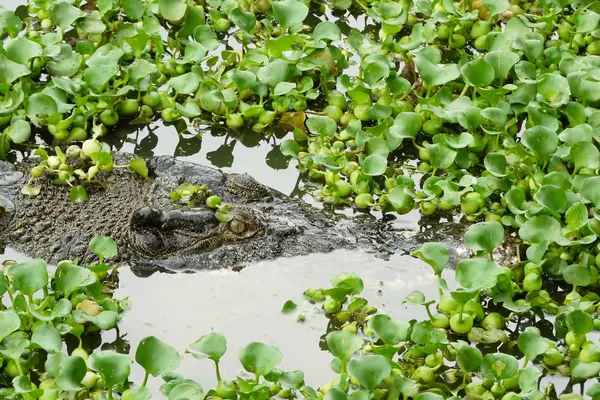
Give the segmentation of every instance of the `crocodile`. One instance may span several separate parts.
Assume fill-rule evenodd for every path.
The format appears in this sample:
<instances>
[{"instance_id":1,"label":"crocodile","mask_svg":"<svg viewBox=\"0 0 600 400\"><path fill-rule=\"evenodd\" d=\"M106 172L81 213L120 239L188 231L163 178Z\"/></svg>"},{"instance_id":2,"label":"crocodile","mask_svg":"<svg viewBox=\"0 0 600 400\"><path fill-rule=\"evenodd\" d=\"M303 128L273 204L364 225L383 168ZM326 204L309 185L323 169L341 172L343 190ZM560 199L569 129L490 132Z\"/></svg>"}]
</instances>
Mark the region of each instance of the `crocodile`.
<instances>
[{"instance_id":1,"label":"crocodile","mask_svg":"<svg viewBox=\"0 0 600 400\"><path fill-rule=\"evenodd\" d=\"M247 174L225 173L217 169L176 159L169 156L156 156L147 161L149 175L146 179L125 169L115 169L103 179L105 184L88 187L88 200L74 205L69 198L70 186L54 184L49 178L38 178L35 183L43 186L37 196L23 195L20 190L29 179L29 169L34 163L24 162L16 165L0 161L0 249L6 246L32 257L41 258L52 264L65 259L76 259L81 263L91 263L95 257L89 250L89 242L96 234L114 237L120 253L111 261L130 265L138 276L148 276L157 271L173 271L230 268L240 268L258 261L317 252L327 252L337 249L364 249L384 258L397 251L408 253L425 241L439 240L448 244L456 258L463 255L462 236L465 226L458 223L432 223L435 229L426 229L422 232L393 228L389 223L365 213L352 217L315 207L300 199L289 197L258 182ZM206 186L230 206L228 214L234 218L227 222L220 222L211 208L175 204L169 194L183 183ZM114 164L125 164L134 157L127 153L113 152Z\"/></svg>"}]
</instances>

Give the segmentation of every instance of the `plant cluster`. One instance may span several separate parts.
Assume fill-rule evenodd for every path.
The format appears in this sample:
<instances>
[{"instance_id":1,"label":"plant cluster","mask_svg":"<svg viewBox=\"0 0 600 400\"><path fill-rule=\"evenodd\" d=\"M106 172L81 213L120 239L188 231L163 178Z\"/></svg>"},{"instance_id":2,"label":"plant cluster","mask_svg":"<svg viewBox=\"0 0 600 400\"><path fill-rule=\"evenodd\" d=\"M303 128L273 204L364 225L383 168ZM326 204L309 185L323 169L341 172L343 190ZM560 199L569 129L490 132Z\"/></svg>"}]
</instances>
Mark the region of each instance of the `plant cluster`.
<instances>
[{"instance_id":1,"label":"plant cluster","mask_svg":"<svg viewBox=\"0 0 600 400\"><path fill-rule=\"evenodd\" d=\"M498 266L489 256L495 244L502 238L491 233L489 223L479 223L468 231L466 242L471 251L482 251L479 257L461 260L456 268L455 279L460 287L451 290L441 275L449 259L447 249L440 243L426 243L413 255L428 263L439 278L440 299L428 301L423 293L416 291L407 296L405 303L425 307L427 319L402 321L380 312L362 296L364 283L356 273L342 273L333 279L329 288L309 288L304 293L305 298L329 318L327 333L321 339L332 356L331 369L337 374L334 380L315 389L305 384L303 371L283 371L277 367L283 355L275 346L254 342L241 349L238 357L246 373L233 380L222 379L218 363L228 349L225 337L215 332L205 335L190 345L186 352L199 360L208 359L214 363L217 380L216 388L205 391L200 384L173 372L180 364L182 358L173 347L152 336L142 339L135 350L135 360L146 372L140 385L129 380L132 362L129 356L109 349L89 353L83 348L82 335L115 328L121 312L130 308L129 301L112 299L109 291L116 272L102 262L116 255L116 244L108 237L94 237L89 249L101 258L98 264L82 268L72 261L62 261L51 279L43 260L5 264L1 278L3 292L12 304L0 311L0 351L4 364L0 369L1 376L12 382L12 388L0 389L1 398L31 400L87 399L100 400L149 400L153 394L147 386L149 375L162 378L161 394L168 400L251 400L304 398L312 400L390 400L398 398L424 400L462 399L555 399L568 400L583 399L583 393L594 399L600 398L600 350L592 332L600 328L600 299L596 284L584 291L581 287L559 294L565 301L561 304L544 289L529 290L513 281L514 270ZM570 377L571 383L560 396L553 384L540 385L540 378L558 374ZM65 355L64 350L67 337L76 337L80 344ZM291 300L285 303L282 314L297 313L297 305ZM579 384L582 394L573 393L573 386ZM437 311L433 315L429 307L435 304ZM298 321L306 319L299 313Z\"/></svg>"}]
</instances>

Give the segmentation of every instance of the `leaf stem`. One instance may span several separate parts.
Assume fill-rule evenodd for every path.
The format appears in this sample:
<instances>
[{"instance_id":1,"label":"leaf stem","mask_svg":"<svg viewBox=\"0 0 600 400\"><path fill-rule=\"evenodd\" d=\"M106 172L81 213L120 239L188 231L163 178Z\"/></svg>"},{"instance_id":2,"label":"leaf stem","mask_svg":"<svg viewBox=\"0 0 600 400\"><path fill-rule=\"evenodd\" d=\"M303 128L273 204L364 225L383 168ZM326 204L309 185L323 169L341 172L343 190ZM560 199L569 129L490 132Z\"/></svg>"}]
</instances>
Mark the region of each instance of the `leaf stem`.
<instances>
[{"instance_id":1,"label":"leaf stem","mask_svg":"<svg viewBox=\"0 0 600 400\"><path fill-rule=\"evenodd\" d=\"M222 379L221 378L219 366L219 364L217 360L214 360L215 364L215 368L217 380L219 382L221 382ZM258 375L257 377L257 384L258 382Z\"/></svg>"},{"instance_id":2,"label":"leaf stem","mask_svg":"<svg viewBox=\"0 0 600 400\"><path fill-rule=\"evenodd\" d=\"M149 375L148 371L146 371L145 374L142 384L142 387L146 387L148 381Z\"/></svg>"}]
</instances>

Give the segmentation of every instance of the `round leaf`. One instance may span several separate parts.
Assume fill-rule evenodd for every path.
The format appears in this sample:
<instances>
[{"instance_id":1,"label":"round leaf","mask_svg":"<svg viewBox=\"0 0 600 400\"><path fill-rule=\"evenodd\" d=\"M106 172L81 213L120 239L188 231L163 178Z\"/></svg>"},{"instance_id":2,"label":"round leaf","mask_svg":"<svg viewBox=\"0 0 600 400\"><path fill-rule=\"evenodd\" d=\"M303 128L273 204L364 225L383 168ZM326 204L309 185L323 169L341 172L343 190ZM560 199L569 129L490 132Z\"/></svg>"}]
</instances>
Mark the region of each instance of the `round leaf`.
<instances>
[{"instance_id":1,"label":"round leaf","mask_svg":"<svg viewBox=\"0 0 600 400\"><path fill-rule=\"evenodd\" d=\"M368 324L370 329L372 330L388 345L394 346L403 341L407 340L408 336L408 332L410 328L410 324L405 322L393 320L392 318L385 314L377 314L370 319Z\"/></svg>"},{"instance_id":2,"label":"round leaf","mask_svg":"<svg viewBox=\"0 0 600 400\"><path fill-rule=\"evenodd\" d=\"M504 238L504 228L501 223L494 221L484 222L475 224L468 229L465 236L465 242L468 248L476 252L479 251L483 251L488 254L492 253L494 249L500 246Z\"/></svg>"},{"instance_id":3,"label":"round leaf","mask_svg":"<svg viewBox=\"0 0 600 400\"><path fill-rule=\"evenodd\" d=\"M137 363L141 365L147 372L155 377L174 370L180 365L180 357L177 351L171 346L163 342L154 336L150 336L141 340L136 351L135 359Z\"/></svg>"},{"instance_id":4,"label":"round leaf","mask_svg":"<svg viewBox=\"0 0 600 400\"><path fill-rule=\"evenodd\" d=\"M504 273L504 270L497 264L493 261L486 258L480 258L476 259L464 259L459 262L456 268L456 281L465 288L470 289L486 289L491 288L496 285L498 275Z\"/></svg>"},{"instance_id":5,"label":"round leaf","mask_svg":"<svg viewBox=\"0 0 600 400\"><path fill-rule=\"evenodd\" d=\"M348 365L348 373L357 380L362 388L372 391L386 378L391 374L392 369L390 363L384 356L378 355L367 355L356 359L351 360Z\"/></svg>"},{"instance_id":6,"label":"round leaf","mask_svg":"<svg viewBox=\"0 0 600 400\"><path fill-rule=\"evenodd\" d=\"M29 139L31 134L31 129L29 123L23 120L19 119L20 120L14 120L8 128L4 132L11 140L13 143L20 144L26 143Z\"/></svg>"},{"instance_id":7,"label":"round leaf","mask_svg":"<svg viewBox=\"0 0 600 400\"><path fill-rule=\"evenodd\" d=\"M531 218L524 223L519 230L519 235L521 239L531 243L540 243L545 240L552 242L556 240L560 235L561 226L559 221L552 217L546 215L542 215Z\"/></svg>"},{"instance_id":8,"label":"round leaf","mask_svg":"<svg viewBox=\"0 0 600 400\"><path fill-rule=\"evenodd\" d=\"M258 342L251 343L240 351L239 358L245 370L256 375L264 376L270 373L281 361L282 355L277 347Z\"/></svg>"},{"instance_id":9,"label":"round leaf","mask_svg":"<svg viewBox=\"0 0 600 400\"><path fill-rule=\"evenodd\" d=\"M506 379L513 377L518 371L519 366L516 358L510 355L501 353L495 353L491 354L486 354L481 365L481 371L484 375L487 378L497 382Z\"/></svg>"},{"instance_id":10,"label":"round leaf","mask_svg":"<svg viewBox=\"0 0 600 400\"><path fill-rule=\"evenodd\" d=\"M478 58L467 63L461 67L461 73L466 80L472 85L478 87L485 87L491 84L495 77L495 71L492 65L490 64L482 58Z\"/></svg>"},{"instance_id":11,"label":"round leaf","mask_svg":"<svg viewBox=\"0 0 600 400\"><path fill-rule=\"evenodd\" d=\"M517 344L520 351L530 360L532 360L539 355L544 353L550 346L549 342L546 338L542 337L538 328L534 327L529 327L519 335Z\"/></svg>"},{"instance_id":12,"label":"round leaf","mask_svg":"<svg viewBox=\"0 0 600 400\"><path fill-rule=\"evenodd\" d=\"M411 254L412 255L420 259L430 265L433 269L436 275L440 275L447 264L450 258L447 247L443 243L435 242L436 243L430 242L422 244L420 248Z\"/></svg>"},{"instance_id":13,"label":"round leaf","mask_svg":"<svg viewBox=\"0 0 600 400\"><path fill-rule=\"evenodd\" d=\"M205 355L213 360L218 361L225 353L227 348L226 339L223 335L214 332L203 336L194 343L190 345L190 348Z\"/></svg>"},{"instance_id":14,"label":"round leaf","mask_svg":"<svg viewBox=\"0 0 600 400\"><path fill-rule=\"evenodd\" d=\"M50 325L42 325L33 333L31 341L36 344L49 353L61 352L62 347L62 340L61 336L54 326Z\"/></svg>"},{"instance_id":15,"label":"round leaf","mask_svg":"<svg viewBox=\"0 0 600 400\"><path fill-rule=\"evenodd\" d=\"M347 361L351 358L353 354L361 348L363 344L363 339L347 331L331 331L326 335L326 340L329 351L336 357L343 361Z\"/></svg>"},{"instance_id":16,"label":"round leaf","mask_svg":"<svg viewBox=\"0 0 600 400\"><path fill-rule=\"evenodd\" d=\"M107 259L109 259L117 255L118 251L116 242L112 238L105 236L95 236L90 242L89 247L92 253L100 257Z\"/></svg>"},{"instance_id":17,"label":"round leaf","mask_svg":"<svg viewBox=\"0 0 600 400\"><path fill-rule=\"evenodd\" d=\"M13 287L28 296L32 295L48 285L48 277L47 266L44 260L38 259L32 259L11 266L9 270L5 272L6 275L12 283Z\"/></svg>"},{"instance_id":18,"label":"round leaf","mask_svg":"<svg viewBox=\"0 0 600 400\"><path fill-rule=\"evenodd\" d=\"M87 361L88 367L100 374L106 387L111 387L124 382L128 379L130 373L131 363L129 356L110 350L111 351L102 351L91 354Z\"/></svg>"},{"instance_id":19,"label":"round leaf","mask_svg":"<svg viewBox=\"0 0 600 400\"><path fill-rule=\"evenodd\" d=\"M366 175L374 176L378 176L383 174L387 168L387 158L381 155L377 154L371 154L364 159L362 163L362 167L363 171Z\"/></svg>"}]
</instances>

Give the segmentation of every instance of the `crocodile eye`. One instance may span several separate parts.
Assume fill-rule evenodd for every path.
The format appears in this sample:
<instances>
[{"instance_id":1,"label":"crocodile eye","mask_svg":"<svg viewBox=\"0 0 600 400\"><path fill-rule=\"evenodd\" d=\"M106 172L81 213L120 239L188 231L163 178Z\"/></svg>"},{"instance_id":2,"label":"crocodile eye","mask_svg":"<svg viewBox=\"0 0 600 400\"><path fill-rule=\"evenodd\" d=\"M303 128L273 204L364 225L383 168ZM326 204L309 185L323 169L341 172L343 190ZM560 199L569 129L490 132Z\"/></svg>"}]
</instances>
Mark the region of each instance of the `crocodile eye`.
<instances>
[{"instance_id":1,"label":"crocodile eye","mask_svg":"<svg viewBox=\"0 0 600 400\"><path fill-rule=\"evenodd\" d=\"M230 222L229 227L231 231L237 234L243 233L246 229L246 224L243 222L236 219L234 219Z\"/></svg>"}]
</instances>

